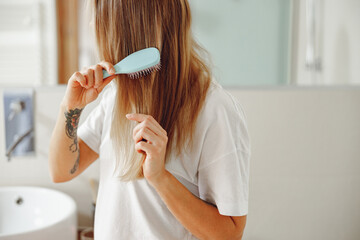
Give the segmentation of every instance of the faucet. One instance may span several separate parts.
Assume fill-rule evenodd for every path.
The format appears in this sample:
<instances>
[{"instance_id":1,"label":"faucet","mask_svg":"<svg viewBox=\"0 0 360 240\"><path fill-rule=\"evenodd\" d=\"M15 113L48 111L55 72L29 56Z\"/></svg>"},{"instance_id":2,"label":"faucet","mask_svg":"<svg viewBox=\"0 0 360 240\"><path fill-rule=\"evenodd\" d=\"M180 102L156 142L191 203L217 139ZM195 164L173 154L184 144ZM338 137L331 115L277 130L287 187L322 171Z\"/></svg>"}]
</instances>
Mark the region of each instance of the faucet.
<instances>
[{"instance_id":1,"label":"faucet","mask_svg":"<svg viewBox=\"0 0 360 240\"><path fill-rule=\"evenodd\" d=\"M9 162L12 156L17 156L24 155L28 153L34 152L34 120L33 116L34 112L33 102L34 94L34 90L30 88L31 89L22 89L10 89L3 92L4 113L5 127L5 136L6 156Z\"/></svg>"},{"instance_id":2,"label":"faucet","mask_svg":"<svg viewBox=\"0 0 360 240\"><path fill-rule=\"evenodd\" d=\"M31 128L23 134L17 138L16 139L9 147L6 152L6 156L9 162L11 159L11 154L22 140L32 133L33 132L33 128Z\"/></svg>"}]
</instances>

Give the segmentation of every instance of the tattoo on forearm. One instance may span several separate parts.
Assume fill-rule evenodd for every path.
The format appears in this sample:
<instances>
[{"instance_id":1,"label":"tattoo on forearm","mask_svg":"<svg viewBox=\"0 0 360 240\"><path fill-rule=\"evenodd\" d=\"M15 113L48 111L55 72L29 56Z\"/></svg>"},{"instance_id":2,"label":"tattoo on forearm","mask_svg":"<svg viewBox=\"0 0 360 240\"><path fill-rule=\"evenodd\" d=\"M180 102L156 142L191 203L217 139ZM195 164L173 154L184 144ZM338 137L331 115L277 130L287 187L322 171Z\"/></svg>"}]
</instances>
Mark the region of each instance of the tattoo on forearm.
<instances>
[{"instance_id":1,"label":"tattoo on forearm","mask_svg":"<svg viewBox=\"0 0 360 240\"><path fill-rule=\"evenodd\" d=\"M69 138L73 140L73 143L69 146L69 150L73 153L77 152L77 158L75 163L73 167L70 171L71 175L75 173L78 167L80 158L80 153L78 145L77 134L77 130L80 117L81 113L83 109L74 109L72 110L67 111L69 112L65 112L66 123L65 130L66 134Z\"/></svg>"}]
</instances>

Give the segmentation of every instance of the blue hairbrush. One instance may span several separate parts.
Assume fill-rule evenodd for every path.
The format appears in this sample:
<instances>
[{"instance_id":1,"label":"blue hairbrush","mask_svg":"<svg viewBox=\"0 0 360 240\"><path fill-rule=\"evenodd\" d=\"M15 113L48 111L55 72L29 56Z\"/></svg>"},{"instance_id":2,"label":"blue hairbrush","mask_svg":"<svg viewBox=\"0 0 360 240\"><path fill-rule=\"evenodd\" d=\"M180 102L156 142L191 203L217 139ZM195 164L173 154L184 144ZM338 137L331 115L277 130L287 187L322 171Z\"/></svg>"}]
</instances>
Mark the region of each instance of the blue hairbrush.
<instances>
[{"instance_id":1,"label":"blue hairbrush","mask_svg":"<svg viewBox=\"0 0 360 240\"><path fill-rule=\"evenodd\" d=\"M148 48L140 50L129 55L116 64L114 66L115 70L115 74L127 74L130 78L135 79L145 76L150 73L156 70L156 71L160 69L160 54L159 49L151 47L153 48ZM105 70L103 70L103 79L107 78L112 75Z\"/></svg>"}]
</instances>

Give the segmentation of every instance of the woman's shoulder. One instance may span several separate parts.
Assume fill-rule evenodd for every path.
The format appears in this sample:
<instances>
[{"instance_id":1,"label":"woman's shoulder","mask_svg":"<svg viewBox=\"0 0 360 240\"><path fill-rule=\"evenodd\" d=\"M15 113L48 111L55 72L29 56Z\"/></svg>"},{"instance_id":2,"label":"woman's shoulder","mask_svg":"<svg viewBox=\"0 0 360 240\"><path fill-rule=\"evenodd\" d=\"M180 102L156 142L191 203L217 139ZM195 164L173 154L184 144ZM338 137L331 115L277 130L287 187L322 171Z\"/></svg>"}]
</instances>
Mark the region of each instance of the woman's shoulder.
<instances>
[{"instance_id":1,"label":"woman's shoulder","mask_svg":"<svg viewBox=\"0 0 360 240\"><path fill-rule=\"evenodd\" d=\"M215 158L219 158L229 153L240 150L243 152L250 153L250 138L248 131L245 114L242 107L237 99L229 92L216 82L212 82L207 94L201 113L199 115L194 137L197 141L194 145L194 149L201 149L202 161L201 165L206 165Z\"/></svg>"},{"instance_id":2,"label":"woman's shoulder","mask_svg":"<svg viewBox=\"0 0 360 240\"><path fill-rule=\"evenodd\" d=\"M203 114L208 116L207 117L215 116L223 114L228 115L232 115L238 118L244 118L245 114L241 105L239 101L229 92L225 89L218 83L216 81L212 81L209 88L204 105L203 110Z\"/></svg>"}]
</instances>

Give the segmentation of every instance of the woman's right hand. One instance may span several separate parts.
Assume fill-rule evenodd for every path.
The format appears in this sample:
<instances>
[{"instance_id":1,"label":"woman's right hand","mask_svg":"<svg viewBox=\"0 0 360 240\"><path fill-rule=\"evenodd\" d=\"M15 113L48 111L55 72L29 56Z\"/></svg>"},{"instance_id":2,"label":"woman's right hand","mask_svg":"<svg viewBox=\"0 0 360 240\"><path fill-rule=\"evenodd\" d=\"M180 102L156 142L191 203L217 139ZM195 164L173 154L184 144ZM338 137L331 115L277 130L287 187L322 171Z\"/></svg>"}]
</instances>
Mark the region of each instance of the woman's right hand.
<instances>
[{"instance_id":1,"label":"woman's right hand","mask_svg":"<svg viewBox=\"0 0 360 240\"><path fill-rule=\"evenodd\" d=\"M102 70L104 69L111 74L115 74L114 66L110 63L104 61L93 66L86 68L79 72L75 72L69 79L63 103L68 109L76 109L74 108L82 109L88 104L95 100L107 84L116 77L113 75L103 80L103 74Z\"/></svg>"}]
</instances>

